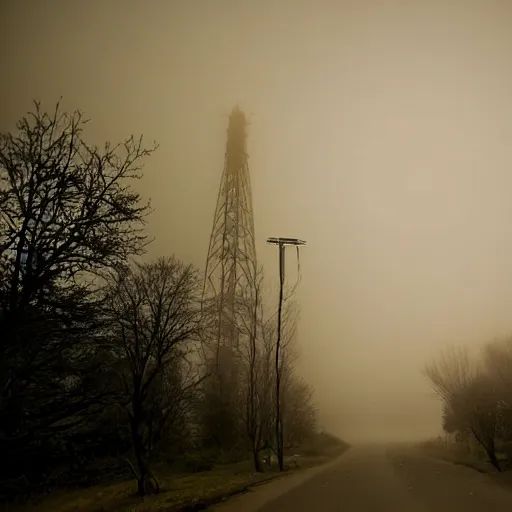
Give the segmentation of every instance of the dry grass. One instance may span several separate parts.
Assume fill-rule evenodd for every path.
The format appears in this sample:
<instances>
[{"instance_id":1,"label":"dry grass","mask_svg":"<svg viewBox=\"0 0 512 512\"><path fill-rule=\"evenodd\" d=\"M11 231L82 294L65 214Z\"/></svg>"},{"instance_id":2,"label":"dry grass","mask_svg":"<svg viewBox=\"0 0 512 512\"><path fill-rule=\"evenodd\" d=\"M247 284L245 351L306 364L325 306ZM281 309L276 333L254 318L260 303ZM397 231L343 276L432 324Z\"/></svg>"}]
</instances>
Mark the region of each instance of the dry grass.
<instances>
[{"instance_id":1,"label":"dry grass","mask_svg":"<svg viewBox=\"0 0 512 512\"><path fill-rule=\"evenodd\" d=\"M249 487L287 474L272 470L258 474L253 471L249 462L240 463L216 467L212 470L194 474L170 474L162 470L155 472L161 486L161 491L158 495L141 498L135 496L135 482L131 481L97 486L85 489L57 492L38 502L23 506L5 508L5 512L167 512L202 510L208 506L240 493L246 492ZM303 456L296 459L290 466L292 471L308 468L327 462L332 456L323 455L319 456Z\"/></svg>"},{"instance_id":2,"label":"dry grass","mask_svg":"<svg viewBox=\"0 0 512 512\"><path fill-rule=\"evenodd\" d=\"M311 445L303 447L299 454L286 457L285 463L289 471L280 474L276 468L266 470L263 474L254 472L250 461L233 464L216 466L212 470L191 474L177 473L164 466L154 468L155 475L160 483L161 491L158 495L141 498L135 495L135 481L128 481L99 485L89 488L56 492L41 500L27 505L7 507L0 512L179 512L193 512L201 510L230 497L247 491L249 487L304 469L323 464L342 454L350 446L333 436L326 434L320 434Z\"/></svg>"},{"instance_id":3,"label":"dry grass","mask_svg":"<svg viewBox=\"0 0 512 512\"><path fill-rule=\"evenodd\" d=\"M483 452L472 452L465 447L456 443L451 443L437 442L433 440L420 445L420 447L423 453L432 457L444 460L451 463L472 468L482 473L495 473L496 471L488 461ZM498 458L502 463L505 461L504 454L498 453Z\"/></svg>"},{"instance_id":4,"label":"dry grass","mask_svg":"<svg viewBox=\"0 0 512 512\"><path fill-rule=\"evenodd\" d=\"M432 457L447 461L457 465L460 465L472 468L483 473L487 473L489 469L483 461L472 456L468 453L458 450L453 450L437 447L429 447L427 448L423 448L424 453Z\"/></svg>"}]
</instances>

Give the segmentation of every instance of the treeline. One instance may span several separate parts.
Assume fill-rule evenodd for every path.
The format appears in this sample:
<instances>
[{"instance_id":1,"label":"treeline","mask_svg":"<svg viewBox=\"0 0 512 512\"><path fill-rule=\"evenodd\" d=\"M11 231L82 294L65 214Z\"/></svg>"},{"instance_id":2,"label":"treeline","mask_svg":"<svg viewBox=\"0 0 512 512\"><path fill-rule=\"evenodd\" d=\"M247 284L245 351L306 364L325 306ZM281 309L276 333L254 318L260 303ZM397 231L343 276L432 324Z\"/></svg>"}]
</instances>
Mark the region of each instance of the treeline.
<instances>
[{"instance_id":1,"label":"treeline","mask_svg":"<svg viewBox=\"0 0 512 512\"><path fill-rule=\"evenodd\" d=\"M143 164L157 147L145 147L142 140L131 137L117 145L92 146L83 140L85 122L81 112L65 113L58 107L50 114L39 106L17 123L17 131L0 135L0 455L0 499L43 492L59 486L90 485L104 478L125 477L127 471L135 477L140 495L160 490L153 471L155 463L181 464L191 471L207 470L213 463L235 461L251 457L257 471L274 462L276 450L275 423L282 422L285 449L305 443L315 433L316 419L310 387L295 374L294 334L298 311L291 301L286 308L281 358L275 365L276 316L265 314L262 271L255 272L235 324L237 344L220 343L210 305L201 302L203 279L199 269L168 255L151 262L140 263L148 241L144 229L151 208L131 186L141 176ZM276 374L280 374L281 414L276 418Z\"/></svg>"},{"instance_id":2,"label":"treeline","mask_svg":"<svg viewBox=\"0 0 512 512\"><path fill-rule=\"evenodd\" d=\"M445 433L451 435L455 443L467 447L472 444L478 446L489 462L499 471L508 469L509 463L500 462L499 452L506 455L510 461L512 457L512 338L489 342L484 345L480 354L471 356L467 348L448 349L425 367L425 374L442 403L442 426Z\"/></svg>"}]
</instances>

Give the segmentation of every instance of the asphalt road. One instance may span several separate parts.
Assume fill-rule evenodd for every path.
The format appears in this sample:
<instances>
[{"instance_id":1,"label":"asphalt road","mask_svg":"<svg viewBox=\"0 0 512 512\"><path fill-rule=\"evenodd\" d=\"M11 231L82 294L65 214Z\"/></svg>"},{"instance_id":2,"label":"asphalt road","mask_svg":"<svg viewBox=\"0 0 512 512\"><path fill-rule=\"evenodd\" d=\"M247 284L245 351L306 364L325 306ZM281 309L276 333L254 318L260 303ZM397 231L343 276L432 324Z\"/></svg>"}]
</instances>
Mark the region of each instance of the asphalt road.
<instances>
[{"instance_id":1,"label":"asphalt road","mask_svg":"<svg viewBox=\"0 0 512 512\"><path fill-rule=\"evenodd\" d=\"M242 512L299 512L303 511L322 512L423 512L427 511L442 512L482 512L512 510L512 488L497 485L489 476L468 468L424 456L416 450L403 446L368 446L352 448L337 461L307 477L301 476L293 484L291 476L259 488L255 493L249 493L218 509L222 511L238 510Z\"/></svg>"}]
</instances>

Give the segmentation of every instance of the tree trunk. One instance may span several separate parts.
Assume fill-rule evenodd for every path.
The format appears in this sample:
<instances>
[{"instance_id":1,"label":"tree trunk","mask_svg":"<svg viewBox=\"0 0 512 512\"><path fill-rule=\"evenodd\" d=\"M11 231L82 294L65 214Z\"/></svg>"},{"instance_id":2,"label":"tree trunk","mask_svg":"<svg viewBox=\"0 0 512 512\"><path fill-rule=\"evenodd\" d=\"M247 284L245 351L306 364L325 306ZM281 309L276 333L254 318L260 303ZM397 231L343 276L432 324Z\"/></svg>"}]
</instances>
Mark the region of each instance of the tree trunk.
<instances>
[{"instance_id":1,"label":"tree trunk","mask_svg":"<svg viewBox=\"0 0 512 512\"><path fill-rule=\"evenodd\" d=\"M283 427L282 420L278 417L278 439L276 443L276 447L279 469L281 472L284 471L284 444Z\"/></svg>"},{"instance_id":2,"label":"tree trunk","mask_svg":"<svg viewBox=\"0 0 512 512\"><path fill-rule=\"evenodd\" d=\"M485 443L477 433L474 429L470 429L474 437L484 450L488 456L490 462L497 471L500 472L502 471L498 460L495 451L495 443L493 438L489 443Z\"/></svg>"},{"instance_id":3,"label":"tree trunk","mask_svg":"<svg viewBox=\"0 0 512 512\"><path fill-rule=\"evenodd\" d=\"M148 468L146 468L144 474L140 475L137 480L137 493L139 496L143 496L151 494L158 494L160 489L158 483L156 479Z\"/></svg>"},{"instance_id":4,"label":"tree trunk","mask_svg":"<svg viewBox=\"0 0 512 512\"><path fill-rule=\"evenodd\" d=\"M159 491L159 487L158 483L150 470L148 458L144 452L144 448L143 435L140 431L141 425L139 414L135 414L131 420L133 447L138 471L137 478L137 495L142 496L149 494L157 494Z\"/></svg>"},{"instance_id":5,"label":"tree trunk","mask_svg":"<svg viewBox=\"0 0 512 512\"><path fill-rule=\"evenodd\" d=\"M498 472L502 471L498 460L496 455L496 451L495 438L493 435L493 437L490 441L489 446L488 453L491 464L496 468Z\"/></svg>"},{"instance_id":6,"label":"tree trunk","mask_svg":"<svg viewBox=\"0 0 512 512\"><path fill-rule=\"evenodd\" d=\"M137 493L139 496L143 496L146 494L145 491L145 475L141 474L139 474L139 476L137 479Z\"/></svg>"},{"instance_id":7,"label":"tree trunk","mask_svg":"<svg viewBox=\"0 0 512 512\"><path fill-rule=\"evenodd\" d=\"M502 471L498 460L494 451L488 451L488 453L489 459L494 468L499 472L501 472Z\"/></svg>"},{"instance_id":8,"label":"tree trunk","mask_svg":"<svg viewBox=\"0 0 512 512\"><path fill-rule=\"evenodd\" d=\"M254 466L255 471L259 473L263 472L263 470L260 458L258 449L254 446L252 450L253 454L253 458Z\"/></svg>"}]
</instances>

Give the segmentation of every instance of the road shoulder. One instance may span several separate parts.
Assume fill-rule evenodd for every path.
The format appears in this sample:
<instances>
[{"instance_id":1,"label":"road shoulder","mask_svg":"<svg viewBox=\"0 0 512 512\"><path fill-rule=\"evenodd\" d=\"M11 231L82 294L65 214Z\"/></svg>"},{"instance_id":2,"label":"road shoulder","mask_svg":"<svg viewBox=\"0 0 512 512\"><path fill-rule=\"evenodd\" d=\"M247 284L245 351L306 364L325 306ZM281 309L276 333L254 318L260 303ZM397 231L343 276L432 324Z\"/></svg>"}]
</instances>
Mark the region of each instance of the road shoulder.
<instances>
[{"instance_id":1,"label":"road shoulder","mask_svg":"<svg viewBox=\"0 0 512 512\"><path fill-rule=\"evenodd\" d=\"M268 503L289 491L301 485L318 474L330 468L338 463L342 459L346 457L350 449L348 449L328 462L321 465L284 474L284 475L267 482L255 486L249 487L246 493L230 498L229 500L214 506L211 510L218 512L238 512L242 510L245 512L255 512Z\"/></svg>"}]
</instances>

